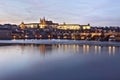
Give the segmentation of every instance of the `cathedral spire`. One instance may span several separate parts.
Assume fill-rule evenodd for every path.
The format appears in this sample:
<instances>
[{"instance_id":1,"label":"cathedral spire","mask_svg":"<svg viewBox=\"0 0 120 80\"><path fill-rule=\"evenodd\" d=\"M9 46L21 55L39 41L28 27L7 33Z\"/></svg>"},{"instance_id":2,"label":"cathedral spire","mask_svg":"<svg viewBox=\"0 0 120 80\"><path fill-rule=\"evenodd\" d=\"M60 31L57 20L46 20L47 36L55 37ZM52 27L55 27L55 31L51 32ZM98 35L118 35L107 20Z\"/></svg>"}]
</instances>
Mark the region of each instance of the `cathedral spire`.
<instances>
[{"instance_id":1,"label":"cathedral spire","mask_svg":"<svg viewBox=\"0 0 120 80\"><path fill-rule=\"evenodd\" d=\"M45 21L45 17L43 17L44 22Z\"/></svg>"}]
</instances>

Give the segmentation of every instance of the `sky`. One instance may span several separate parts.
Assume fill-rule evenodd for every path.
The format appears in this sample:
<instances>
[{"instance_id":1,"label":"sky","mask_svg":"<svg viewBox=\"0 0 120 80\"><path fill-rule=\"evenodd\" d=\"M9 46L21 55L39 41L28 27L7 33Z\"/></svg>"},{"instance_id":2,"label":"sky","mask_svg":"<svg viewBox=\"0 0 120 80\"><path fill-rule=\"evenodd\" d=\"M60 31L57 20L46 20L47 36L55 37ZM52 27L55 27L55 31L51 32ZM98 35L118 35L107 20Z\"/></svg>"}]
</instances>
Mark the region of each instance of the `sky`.
<instances>
[{"instance_id":1,"label":"sky","mask_svg":"<svg viewBox=\"0 0 120 80\"><path fill-rule=\"evenodd\" d=\"M120 26L120 0L0 0L0 24L9 24L7 23L15 24L19 24L23 21L25 23L38 23L40 19L40 18L44 17L48 20L51 20L57 23L61 23L65 22L69 24L87 24L89 23L94 26Z\"/></svg>"}]
</instances>

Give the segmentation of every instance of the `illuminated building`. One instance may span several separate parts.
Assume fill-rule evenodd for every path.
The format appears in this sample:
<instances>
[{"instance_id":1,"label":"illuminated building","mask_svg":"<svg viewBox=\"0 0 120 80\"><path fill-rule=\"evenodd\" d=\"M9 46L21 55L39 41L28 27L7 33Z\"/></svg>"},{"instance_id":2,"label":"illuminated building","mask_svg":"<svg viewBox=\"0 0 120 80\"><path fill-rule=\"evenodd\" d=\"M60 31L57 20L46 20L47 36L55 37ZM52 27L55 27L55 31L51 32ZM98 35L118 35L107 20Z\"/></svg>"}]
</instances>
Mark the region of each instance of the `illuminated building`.
<instances>
[{"instance_id":1,"label":"illuminated building","mask_svg":"<svg viewBox=\"0 0 120 80\"><path fill-rule=\"evenodd\" d=\"M38 28L39 26L39 24L37 23L32 23L28 24L25 24L25 27L30 28Z\"/></svg>"},{"instance_id":2,"label":"illuminated building","mask_svg":"<svg viewBox=\"0 0 120 80\"><path fill-rule=\"evenodd\" d=\"M83 30L90 30L91 28L90 24L86 25L81 25Z\"/></svg>"},{"instance_id":3,"label":"illuminated building","mask_svg":"<svg viewBox=\"0 0 120 80\"><path fill-rule=\"evenodd\" d=\"M22 29L29 28L38 28L39 26L39 24L38 23L34 23L24 24L24 23L23 21L20 25L21 30Z\"/></svg>"},{"instance_id":4,"label":"illuminated building","mask_svg":"<svg viewBox=\"0 0 120 80\"><path fill-rule=\"evenodd\" d=\"M40 26L39 24L40 28L43 28L50 27L54 28L58 26L58 23L54 23L51 21L49 21L44 18L42 19L40 19Z\"/></svg>"},{"instance_id":5,"label":"illuminated building","mask_svg":"<svg viewBox=\"0 0 120 80\"><path fill-rule=\"evenodd\" d=\"M58 25L57 28L57 29L68 30L80 30L80 25L78 24L60 24L62 25Z\"/></svg>"},{"instance_id":6,"label":"illuminated building","mask_svg":"<svg viewBox=\"0 0 120 80\"><path fill-rule=\"evenodd\" d=\"M34 23L24 24L24 22L21 23L20 26L21 29L28 28L44 28L42 29L50 27L53 28L64 30L79 30L84 29L82 30L87 30L91 29L90 24L86 25L72 24L67 24L63 23L65 24L61 24L59 25L58 23L54 23L51 21L49 21L44 18L42 20L41 18L39 23Z\"/></svg>"},{"instance_id":7,"label":"illuminated building","mask_svg":"<svg viewBox=\"0 0 120 80\"><path fill-rule=\"evenodd\" d=\"M25 25L23 21L20 25L20 29L25 29Z\"/></svg>"},{"instance_id":8,"label":"illuminated building","mask_svg":"<svg viewBox=\"0 0 120 80\"><path fill-rule=\"evenodd\" d=\"M44 18L39 20L41 21L38 23L32 23L24 24L24 22L21 23L20 26L21 29L28 28L40 28L53 27L53 28L59 25L57 24L59 23L54 23L51 21L49 21Z\"/></svg>"},{"instance_id":9,"label":"illuminated building","mask_svg":"<svg viewBox=\"0 0 120 80\"><path fill-rule=\"evenodd\" d=\"M84 29L82 30L87 30L91 29L90 25L88 24L89 25L85 25L73 24L64 24L66 23L59 25L58 24L57 29L68 30L79 30Z\"/></svg>"}]
</instances>

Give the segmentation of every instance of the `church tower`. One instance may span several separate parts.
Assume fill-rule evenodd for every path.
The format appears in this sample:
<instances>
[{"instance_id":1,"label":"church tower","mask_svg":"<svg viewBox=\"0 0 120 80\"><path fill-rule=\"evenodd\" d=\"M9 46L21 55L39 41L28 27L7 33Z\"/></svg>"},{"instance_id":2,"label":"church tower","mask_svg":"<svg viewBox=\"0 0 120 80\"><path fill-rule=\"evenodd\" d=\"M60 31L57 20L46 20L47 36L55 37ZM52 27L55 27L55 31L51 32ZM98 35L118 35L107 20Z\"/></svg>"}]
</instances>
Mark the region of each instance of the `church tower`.
<instances>
[{"instance_id":1,"label":"church tower","mask_svg":"<svg viewBox=\"0 0 120 80\"><path fill-rule=\"evenodd\" d=\"M46 23L45 17L44 16L42 20L40 17L40 26L41 28L45 28L47 24Z\"/></svg>"},{"instance_id":2,"label":"church tower","mask_svg":"<svg viewBox=\"0 0 120 80\"><path fill-rule=\"evenodd\" d=\"M20 29L25 29L25 25L24 22L21 22L20 27Z\"/></svg>"}]
</instances>

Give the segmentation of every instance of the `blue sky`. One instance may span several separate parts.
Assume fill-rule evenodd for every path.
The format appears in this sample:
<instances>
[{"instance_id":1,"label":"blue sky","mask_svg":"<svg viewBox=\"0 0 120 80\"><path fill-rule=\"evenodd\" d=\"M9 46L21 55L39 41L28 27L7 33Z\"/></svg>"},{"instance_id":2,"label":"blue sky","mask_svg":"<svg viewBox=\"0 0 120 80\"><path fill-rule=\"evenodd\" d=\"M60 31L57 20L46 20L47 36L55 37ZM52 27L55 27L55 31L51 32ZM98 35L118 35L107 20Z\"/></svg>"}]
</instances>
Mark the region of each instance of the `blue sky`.
<instances>
[{"instance_id":1,"label":"blue sky","mask_svg":"<svg viewBox=\"0 0 120 80\"><path fill-rule=\"evenodd\" d=\"M37 22L39 22L40 17L41 17L45 16L48 20L52 20L55 22L61 23L65 22L68 23L87 24L89 23L94 26L107 26L105 25L112 26L120 26L120 4L119 6L120 0L0 0L0 24L8 23L19 24L23 21L26 23Z\"/></svg>"}]
</instances>

